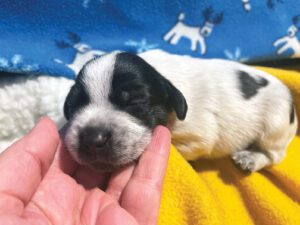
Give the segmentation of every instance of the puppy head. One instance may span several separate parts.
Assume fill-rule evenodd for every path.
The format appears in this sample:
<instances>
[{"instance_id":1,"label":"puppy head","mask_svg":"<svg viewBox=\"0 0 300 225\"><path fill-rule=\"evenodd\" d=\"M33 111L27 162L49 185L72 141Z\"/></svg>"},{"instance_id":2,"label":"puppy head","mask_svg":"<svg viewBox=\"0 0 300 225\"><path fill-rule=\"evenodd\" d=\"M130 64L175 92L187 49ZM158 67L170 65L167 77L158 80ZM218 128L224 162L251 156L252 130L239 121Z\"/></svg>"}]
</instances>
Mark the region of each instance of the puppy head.
<instances>
[{"instance_id":1,"label":"puppy head","mask_svg":"<svg viewBox=\"0 0 300 225\"><path fill-rule=\"evenodd\" d=\"M169 121L169 117L172 112L176 113L177 117L181 120L185 118L187 110L187 105L184 97L173 85L146 62L138 56L128 53L113 52L113 53L102 56L87 63L83 68L79 74L65 101L64 110L65 116L69 122L64 139L67 147L70 152L77 161L94 169L104 171L109 171L133 161L137 159L150 141L153 129L157 125L167 125Z\"/></svg>"}]
</instances>

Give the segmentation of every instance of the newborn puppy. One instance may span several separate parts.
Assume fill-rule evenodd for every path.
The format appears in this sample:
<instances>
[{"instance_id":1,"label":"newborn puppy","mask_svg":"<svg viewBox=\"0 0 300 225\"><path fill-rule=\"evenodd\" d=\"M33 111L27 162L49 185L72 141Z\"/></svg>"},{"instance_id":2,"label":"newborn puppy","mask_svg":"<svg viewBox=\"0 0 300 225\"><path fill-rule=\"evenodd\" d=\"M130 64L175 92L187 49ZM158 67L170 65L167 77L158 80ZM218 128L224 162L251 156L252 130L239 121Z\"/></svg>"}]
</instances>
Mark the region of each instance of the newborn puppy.
<instances>
[{"instance_id":1,"label":"newborn puppy","mask_svg":"<svg viewBox=\"0 0 300 225\"><path fill-rule=\"evenodd\" d=\"M64 110L65 116L69 121L64 139L68 149L78 162L97 170L110 171L137 159L150 141L154 127L159 124L167 126L171 129L173 143L187 160L195 160L201 157L219 157L231 155L234 161L246 170L256 171L264 167L281 161L285 155L286 148L296 133L297 127L297 120L290 93L287 87L274 77L256 69L234 62L223 60L197 59L185 56L172 55L161 51L156 50L136 55L124 52L114 52L95 59L86 64L80 72L65 101Z\"/></svg>"}]
</instances>

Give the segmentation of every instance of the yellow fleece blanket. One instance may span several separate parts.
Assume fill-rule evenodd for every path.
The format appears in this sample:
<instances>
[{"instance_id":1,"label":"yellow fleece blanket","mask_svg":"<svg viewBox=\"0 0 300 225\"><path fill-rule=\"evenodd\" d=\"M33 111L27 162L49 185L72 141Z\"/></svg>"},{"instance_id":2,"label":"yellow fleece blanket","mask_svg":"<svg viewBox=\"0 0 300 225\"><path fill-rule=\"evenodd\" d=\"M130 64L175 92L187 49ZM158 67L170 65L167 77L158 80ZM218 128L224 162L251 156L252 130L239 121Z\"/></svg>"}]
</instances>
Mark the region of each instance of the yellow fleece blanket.
<instances>
[{"instance_id":1,"label":"yellow fleece blanket","mask_svg":"<svg viewBox=\"0 0 300 225\"><path fill-rule=\"evenodd\" d=\"M238 169L229 158L208 160L202 159L190 165L172 146L169 163L163 189L163 193L160 211L159 225L213 225L246 225L250 224L277 225L300 225L300 137L297 136L290 145L287 151L287 157L278 165L261 170L263 171L248 174ZM265 68L259 68L274 75L279 78L292 90L298 115L300 119L300 71L294 70L284 70Z\"/></svg>"}]
</instances>

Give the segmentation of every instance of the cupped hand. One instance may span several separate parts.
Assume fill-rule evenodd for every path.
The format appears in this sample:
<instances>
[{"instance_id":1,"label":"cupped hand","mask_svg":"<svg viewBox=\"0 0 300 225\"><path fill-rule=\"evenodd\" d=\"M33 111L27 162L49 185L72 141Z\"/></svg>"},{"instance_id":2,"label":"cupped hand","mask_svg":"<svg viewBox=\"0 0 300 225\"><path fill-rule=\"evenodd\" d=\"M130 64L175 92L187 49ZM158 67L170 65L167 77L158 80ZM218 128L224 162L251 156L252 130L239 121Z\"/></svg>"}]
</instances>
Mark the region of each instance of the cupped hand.
<instances>
[{"instance_id":1,"label":"cupped hand","mask_svg":"<svg viewBox=\"0 0 300 225\"><path fill-rule=\"evenodd\" d=\"M43 118L30 133L0 154L0 224L11 225L72 225L76 224L91 225L131 225L135 224L148 225L157 224L162 185L168 160L170 145L170 132L165 128L160 126L155 129L151 143L144 152L137 163L125 167L111 174L98 173L77 164L69 155L62 145L55 125L49 118Z\"/></svg>"}]
</instances>

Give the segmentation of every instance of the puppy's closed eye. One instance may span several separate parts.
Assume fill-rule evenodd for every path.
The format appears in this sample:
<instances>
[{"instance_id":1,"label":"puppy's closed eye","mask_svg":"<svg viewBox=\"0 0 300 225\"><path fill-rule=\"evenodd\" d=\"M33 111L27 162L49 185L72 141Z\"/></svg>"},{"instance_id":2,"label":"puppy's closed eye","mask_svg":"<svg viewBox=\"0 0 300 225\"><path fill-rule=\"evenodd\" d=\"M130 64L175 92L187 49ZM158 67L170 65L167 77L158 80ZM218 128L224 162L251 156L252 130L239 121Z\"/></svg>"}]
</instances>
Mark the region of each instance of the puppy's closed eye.
<instances>
[{"instance_id":1,"label":"puppy's closed eye","mask_svg":"<svg viewBox=\"0 0 300 225\"><path fill-rule=\"evenodd\" d=\"M119 101L120 106L127 107L133 106L141 104L147 104L148 102L148 97L145 93L134 91L131 92L127 91L122 91L118 97L117 97Z\"/></svg>"},{"instance_id":2,"label":"puppy's closed eye","mask_svg":"<svg viewBox=\"0 0 300 225\"><path fill-rule=\"evenodd\" d=\"M149 101L149 92L146 87L142 84L138 82L131 81L129 82L124 83L126 84L121 85L114 90L111 99L117 106L122 107L128 107L140 104L147 104Z\"/></svg>"}]
</instances>

